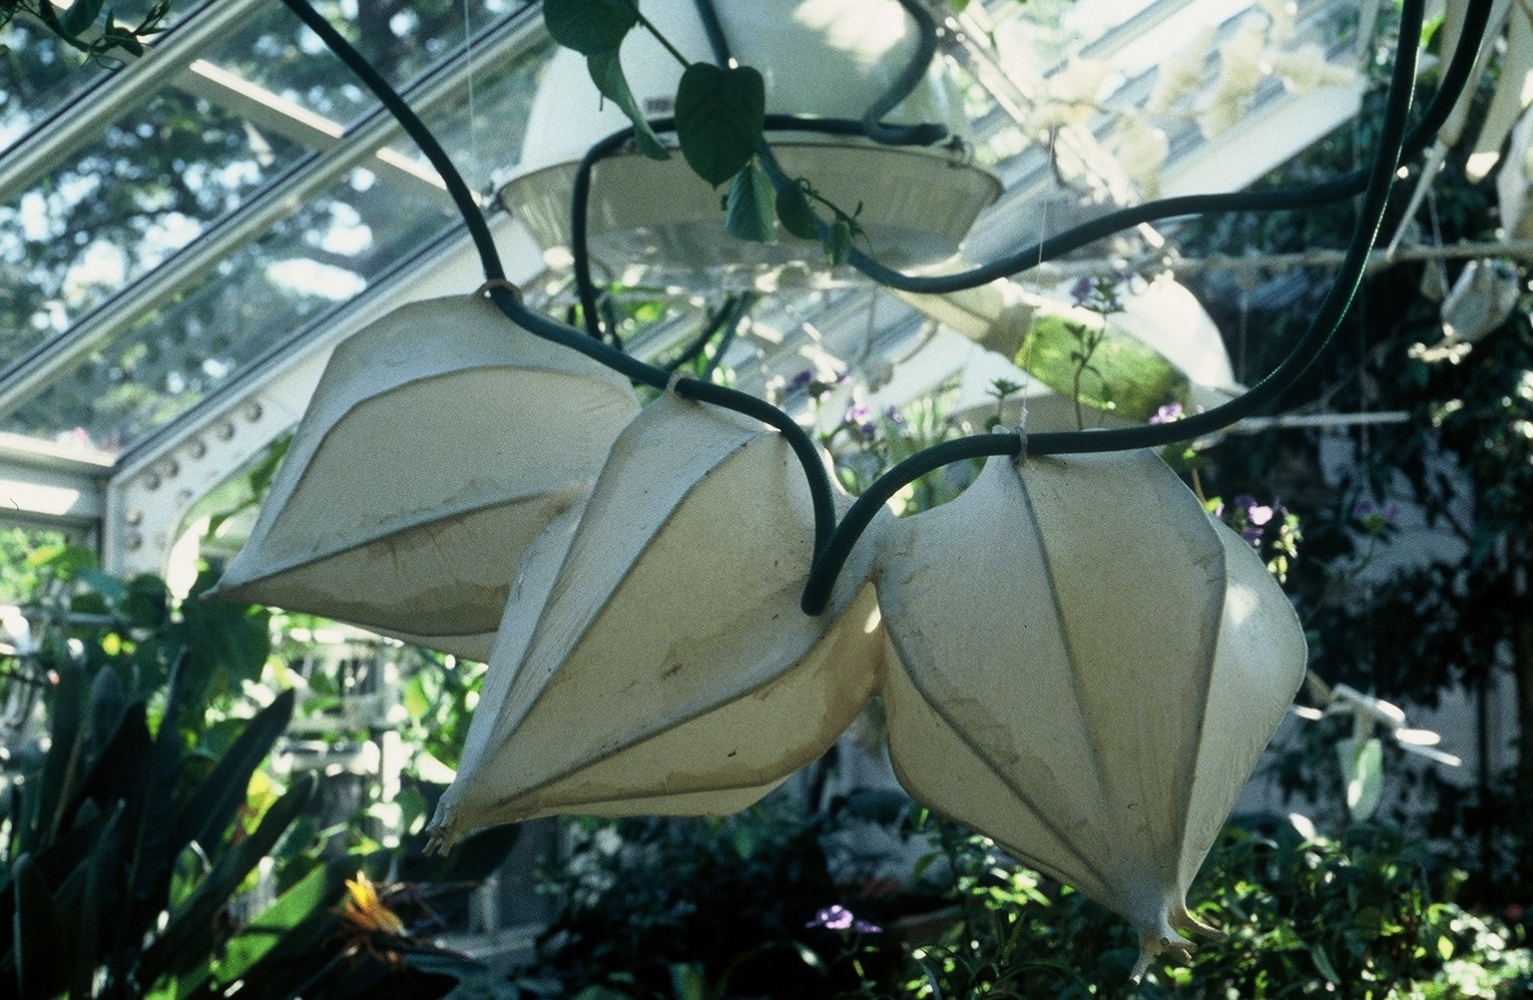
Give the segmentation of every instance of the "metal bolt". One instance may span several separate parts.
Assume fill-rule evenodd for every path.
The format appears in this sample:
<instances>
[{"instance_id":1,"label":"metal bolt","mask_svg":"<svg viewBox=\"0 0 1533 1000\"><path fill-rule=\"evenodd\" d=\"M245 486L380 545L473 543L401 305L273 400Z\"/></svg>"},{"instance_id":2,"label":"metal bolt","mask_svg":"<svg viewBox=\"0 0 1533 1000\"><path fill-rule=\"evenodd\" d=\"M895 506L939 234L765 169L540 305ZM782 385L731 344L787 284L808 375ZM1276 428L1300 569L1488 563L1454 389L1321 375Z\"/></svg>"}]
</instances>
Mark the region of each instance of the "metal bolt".
<instances>
[{"instance_id":1,"label":"metal bolt","mask_svg":"<svg viewBox=\"0 0 1533 1000\"><path fill-rule=\"evenodd\" d=\"M125 519L128 525L137 526L143 522L144 516L142 509L134 508L127 512Z\"/></svg>"},{"instance_id":2,"label":"metal bolt","mask_svg":"<svg viewBox=\"0 0 1533 1000\"><path fill-rule=\"evenodd\" d=\"M152 491L157 490L160 486L162 482L160 474L152 472L144 476L143 483L145 489Z\"/></svg>"},{"instance_id":3,"label":"metal bolt","mask_svg":"<svg viewBox=\"0 0 1533 1000\"><path fill-rule=\"evenodd\" d=\"M220 439L226 441L232 438L234 434L234 426L232 422L225 420L218 422L215 428L215 432Z\"/></svg>"},{"instance_id":4,"label":"metal bolt","mask_svg":"<svg viewBox=\"0 0 1533 1000\"><path fill-rule=\"evenodd\" d=\"M125 541L126 548L130 551L137 551L143 547L143 539L140 533L136 532L132 532L127 537Z\"/></svg>"},{"instance_id":5,"label":"metal bolt","mask_svg":"<svg viewBox=\"0 0 1533 1000\"><path fill-rule=\"evenodd\" d=\"M259 420L263 413L263 409L260 403L255 401L248 402L244 409L244 416L251 422L255 422Z\"/></svg>"},{"instance_id":6,"label":"metal bolt","mask_svg":"<svg viewBox=\"0 0 1533 1000\"><path fill-rule=\"evenodd\" d=\"M190 444L188 450L194 459L201 459L207 454L207 447L205 443L202 439L198 438L193 440Z\"/></svg>"}]
</instances>

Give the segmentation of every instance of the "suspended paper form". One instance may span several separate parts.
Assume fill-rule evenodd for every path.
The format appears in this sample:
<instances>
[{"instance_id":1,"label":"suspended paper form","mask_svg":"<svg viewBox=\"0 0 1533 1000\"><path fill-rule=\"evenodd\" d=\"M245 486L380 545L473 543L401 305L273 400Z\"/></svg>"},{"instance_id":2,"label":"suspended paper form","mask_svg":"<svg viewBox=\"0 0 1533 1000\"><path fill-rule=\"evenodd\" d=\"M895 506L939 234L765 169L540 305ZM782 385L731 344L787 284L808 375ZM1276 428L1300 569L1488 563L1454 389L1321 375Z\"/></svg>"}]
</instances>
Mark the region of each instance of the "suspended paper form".
<instances>
[{"instance_id":1,"label":"suspended paper form","mask_svg":"<svg viewBox=\"0 0 1533 1000\"><path fill-rule=\"evenodd\" d=\"M889 643L884 687L891 758L898 778L919 802L991 837L1027 863L1073 886L1127 918L1141 933L1140 976L1154 954L1191 950L1178 931L1203 929L1185 908L1185 894L1233 803L1303 679L1306 653L1302 630L1289 603L1248 543L1209 517L1175 474L1151 452L1031 459L1019 470L1010 459L992 459L971 489L951 503L890 525L880 538L874 573Z\"/></svg>"},{"instance_id":2,"label":"suspended paper form","mask_svg":"<svg viewBox=\"0 0 1533 1000\"><path fill-rule=\"evenodd\" d=\"M549 522L585 496L617 435L639 410L628 380L575 352L518 328L485 299L463 296L412 303L390 313L337 346L293 439L248 542L228 568L215 593L225 599L258 602L341 620L467 658L487 659L520 554Z\"/></svg>"},{"instance_id":3,"label":"suspended paper form","mask_svg":"<svg viewBox=\"0 0 1533 1000\"><path fill-rule=\"evenodd\" d=\"M455 781L440 801L432 831L444 848L472 829L562 812L608 815L729 813L748 805L825 752L869 700L884 648L873 590L865 580L868 557L846 569L825 615L809 618L798 607L813 548L814 526L809 488L790 446L780 435L747 418L668 395L645 410L620 436L583 512L556 523L532 548L519 569Z\"/></svg>"}]
</instances>

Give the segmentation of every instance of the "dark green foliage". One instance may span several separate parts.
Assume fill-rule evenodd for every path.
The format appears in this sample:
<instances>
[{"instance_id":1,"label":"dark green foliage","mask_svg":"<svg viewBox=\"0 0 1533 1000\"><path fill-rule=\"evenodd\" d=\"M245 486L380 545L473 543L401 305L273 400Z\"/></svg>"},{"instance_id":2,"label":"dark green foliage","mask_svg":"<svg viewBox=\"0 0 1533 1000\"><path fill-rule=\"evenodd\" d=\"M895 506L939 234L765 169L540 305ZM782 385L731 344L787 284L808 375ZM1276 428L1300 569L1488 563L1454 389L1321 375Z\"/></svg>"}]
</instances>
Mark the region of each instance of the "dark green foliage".
<instances>
[{"instance_id":1,"label":"dark green foliage","mask_svg":"<svg viewBox=\"0 0 1533 1000\"><path fill-rule=\"evenodd\" d=\"M1450 901L1463 875L1438 868L1425 846L1407 843L1393 827L1356 825L1337 840L1302 838L1286 821L1259 835L1232 826L1214 848L1192 901L1201 916L1229 932L1226 942L1202 942L1186 967L1158 961L1137 988L1126 982L1137 951L1137 935L1122 919L1066 887L1010 862L989 843L948 823L927 819L918 827L933 845L907 889L861 878L837 884L830 875L831 836L855 816L848 803L816 820L792 818L792 811L760 808L723 821L628 821L584 826L571 862L558 879L565 907L544 941L542 964L524 982L558 980L564 996L661 998L792 997L1294 997L1522 997L1533 989L1533 955L1520 912L1505 921L1468 912ZM895 808L858 808L855 815L893 819L915 809L899 795ZM840 922L815 915L832 906L845 907Z\"/></svg>"},{"instance_id":2,"label":"dark green foliage","mask_svg":"<svg viewBox=\"0 0 1533 1000\"><path fill-rule=\"evenodd\" d=\"M843 946L835 933L807 926L819 910L846 900L846 891L832 880L824 836L832 825L826 816L805 815L794 803L778 798L726 819L687 821L644 819L576 826L573 853L552 880L562 894L563 909L543 937L541 962L525 978L559 980L564 995L573 995L590 986L605 986L621 996L670 997L675 970L691 967L721 996L832 997L856 990L860 976L849 963L836 963Z\"/></svg>"},{"instance_id":3,"label":"dark green foliage","mask_svg":"<svg viewBox=\"0 0 1533 1000\"><path fill-rule=\"evenodd\" d=\"M1317 430L1291 430L1234 438L1209 452L1208 492L1276 497L1304 523L1305 544L1287 583L1309 631L1313 670L1329 682L1343 682L1401 704L1435 707L1444 692L1460 688L1471 705L1494 690L1514 691L1521 745L1527 746L1533 723L1533 604L1523 583L1533 566L1533 377L1533 332L1526 293L1507 319L1456 360L1425 360L1444 338L1439 303L1421 292L1428 266L1443 266L1451 284L1465 263L1449 259L1440 265L1398 264L1370 274L1336 340L1284 406L1346 413L1403 410L1406 422L1355 429L1329 439ZM1385 815L1421 837L1434 837L1474 876L1469 891L1487 906L1526 901L1533 886L1533 754L1523 752L1516 773L1471 772L1446 782L1437 768L1410 765L1397 753L1386 756ZM1238 376L1250 384L1273 366L1313 313L1329 278L1321 268L1242 276L1206 275L1193 286L1231 341ZM1232 251L1255 255L1340 247L1352 222L1351 212L1331 211L1214 218L1190 224L1178 239L1189 256ZM1416 222L1422 243L1447 245L1498 238L1494 180L1469 184L1462 150L1451 154ZM1274 185L1312 181L1351 168L1373 140L1375 93L1356 120L1262 183ZM1307 751L1285 757L1278 772L1285 785L1342 811L1335 762L1335 733L1311 728L1303 734ZM1394 528L1359 517L1357 504L1395 501L1462 548L1436 555L1398 541ZM1320 454L1325 443L1353 453L1340 483L1325 481ZM1411 170L1383 227L1387 238L1401 224L1400 211L1420 173ZM1524 260L1508 260L1524 290L1531 275ZM1494 84L1495 64L1477 99L1483 104ZM1478 747L1458 745L1444 748L1473 758ZM1477 720L1462 731L1484 729Z\"/></svg>"},{"instance_id":4,"label":"dark green foliage","mask_svg":"<svg viewBox=\"0 0 1533 1000\"><path fill-rule=\"evenodd\" d=\"M180 732L167 719L155 735L148 727L146 694L124 704L125 693L111 667L101 666L88 686L81 663L62 658L51 666L58 678L46 707L53 724L43 767L16 775L6 814L8 833L2 854L9 862L0 899L0 923L17 928L0 959L0 979L24 997L47 997L71 988L88 997L98 969L105 969L109 991L152 986L161 971L178 971L208 959L217 925L212 919L286 830L313 792L313 780L300 781L267 813L254 836L225 842L235 818L226 787L209 788L208 781L239 781L233 792L241 805L250 774L281 733L292 710L292 697L282 698L250 724L251 735L234 767L219 767L178 807L184 821L176 823L183 758ZM219 859L188 899L172 904L170 893L178 858L196 836L202 837L201 854ZM146 951L141 944L167 906L170 919Z\"/></svg>"}]
</instances>

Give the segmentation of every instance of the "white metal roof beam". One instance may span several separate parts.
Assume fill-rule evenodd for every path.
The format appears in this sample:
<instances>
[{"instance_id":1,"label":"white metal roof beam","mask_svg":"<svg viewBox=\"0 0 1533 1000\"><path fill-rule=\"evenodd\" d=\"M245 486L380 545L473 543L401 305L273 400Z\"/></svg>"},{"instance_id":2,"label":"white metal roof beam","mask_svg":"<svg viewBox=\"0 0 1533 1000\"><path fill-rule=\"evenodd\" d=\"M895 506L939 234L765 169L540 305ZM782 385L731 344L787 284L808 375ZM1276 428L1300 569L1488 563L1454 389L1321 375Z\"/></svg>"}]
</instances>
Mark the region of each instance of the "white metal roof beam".
<instances>
[{"instance_id":1,"label":"white metal roof beam","mask_svg":"<svg viewBox=\"0 0 1533 1000\"><path fill-rule=\"evenodd\" d=\"M79 449L56 445L7 433L0 433L0 520L66 526L96 525L103 516L105 485L111 470L111 457L104 452L82 453Z\"/></svg>"},{"instance_id":2,"label":"white metal roof beam","mask_svg":"<svg viewBox=\"0 0 1533 1000\"><path fill-rule=\"evenodd\" d=\"M137 59L85 88L0 158L0 202L6 202L35 183L44 172L55 166L84 143L100 137L107 126L130 107L143 101L151 92L251 16L264 0L218 0L211 2L170 31Z\"/></svg>"},{"instance_id":3,"label":"white metal roof beam","mask_svg":"<svg viewBox=\"0 0 1533 1000\"><path fill-rule=\"evenodd\" d=\"M283 178L222 220L143 277L138 279L63 334L0 374L0 416L8 414L102 344L108 342L145 313L187 286L189 282L216 266L228 254L260 234L341 177L347 170L403 135L401 127L380 107L325 153L290 170ZM423 117L458 95L473 74L481 74L525 52L545 37L541 17L523 16L513 19L500 33L475 46L471 61L442 68L402 95Z\"/></svg>"},{"instance_id":4,"label":"white metal roof beam","mask_svg":"<svg viewBox=\"0 0 1533 1000\"><path fill-rule=\"evenodd\" d=\"M206 60L197 59L172 81L174 86L191 95L205 98L217 105L244 118L254 126L281 135L320 151L331 151L344 140L344 126ZM452 207L445 183L429 165L420 163L386 146L375 153L372 169L388 180L402 182L407 189L432 198L445 207Z\"/></svg>"}]
</instances>

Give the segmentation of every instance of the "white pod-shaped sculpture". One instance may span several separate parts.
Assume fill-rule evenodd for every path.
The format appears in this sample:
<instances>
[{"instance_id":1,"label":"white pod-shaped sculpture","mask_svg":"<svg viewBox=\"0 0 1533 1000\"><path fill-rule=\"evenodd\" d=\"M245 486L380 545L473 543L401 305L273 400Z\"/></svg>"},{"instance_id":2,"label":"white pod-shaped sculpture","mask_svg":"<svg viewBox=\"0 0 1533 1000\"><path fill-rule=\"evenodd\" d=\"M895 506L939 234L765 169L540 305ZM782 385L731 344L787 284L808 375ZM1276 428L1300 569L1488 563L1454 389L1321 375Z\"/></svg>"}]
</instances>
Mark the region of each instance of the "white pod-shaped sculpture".
<instances>
[{"instance_id":1,"label":"white pod-shaped sculpture","mask_svg":"<svg viewBox=\"0 0 1533 1000\"><path fill-rule=\"evenodd\" d=\"M415 302L391 312L337 346L294 437L247 544L229 566L216 590L217 597L270 604L345 621L469 658L487 658L520 553L552 519L585 497L619 432L639 410L627 380L570 349L543 340L514 324L483 298L462 296Z\"/></svg>"},{"instance_id":2,"label":"white pod-shaped sculpture","mask_svg":"<svg viewBox=\"0 0 1533 1000\"><path fill-rule=\"evenodd\" d=\"M1136 978L1158 952L1186 953L1182 930L1204 930L1185 907L1185 893L1305 674L1304 635L1290 604L1248 544L1209 517L1173 472L1151 452L1030 459L1021 469L1010 459L992 459L969 490L949 504L894 523L881 534L873 573L889 642L883 685L891 760L902 785L923 804L991 837L1025 862L1073 886L1129 919L1142 935Z\"/></svg>"},{"instance_id":3,"label":"white pod-shaped sculpture","mask_svg":"<svg viewBox=\"0 0 1533 1000\"><path fill-rule=\"evenodd\" d=\"M531 548L519 569L456 778L439 804L432 831L444 848L472 829L562 812L610 815L731 813L755 801L828 748L870 699L884 645L866 561L846 569L826 614L809 618L798 607L813 551L814 521L806 476L783 436L747 418L668 395L647 408L620 436L581 514L557 523Z\"/></svg>"}]
</instances>

